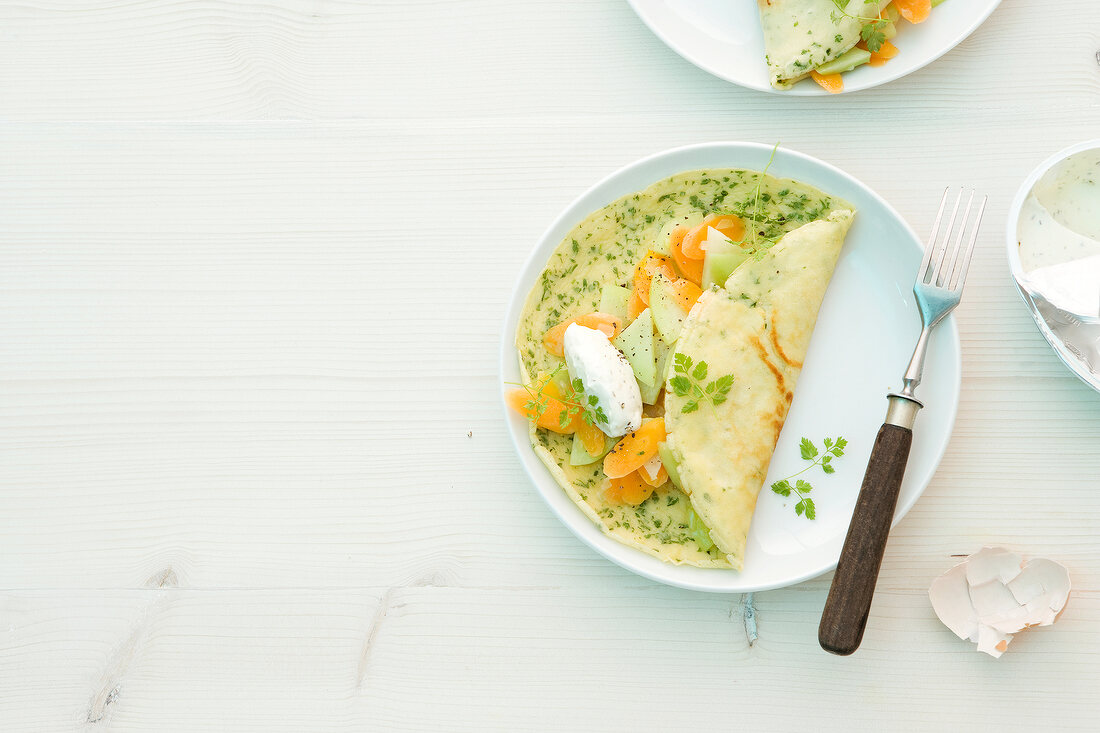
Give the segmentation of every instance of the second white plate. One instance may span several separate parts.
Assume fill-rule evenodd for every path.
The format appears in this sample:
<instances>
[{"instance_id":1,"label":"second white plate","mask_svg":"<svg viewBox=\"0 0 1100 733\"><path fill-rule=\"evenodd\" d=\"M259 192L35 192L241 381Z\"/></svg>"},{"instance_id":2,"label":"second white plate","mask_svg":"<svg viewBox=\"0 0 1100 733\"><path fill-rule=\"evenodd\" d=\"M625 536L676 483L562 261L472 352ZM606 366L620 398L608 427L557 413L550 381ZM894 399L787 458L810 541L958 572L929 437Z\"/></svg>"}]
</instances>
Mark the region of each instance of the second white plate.
<instances>
[{"instance_id":1,"label":"second white plate","mask_svg":"<svg viewBox=\"0 0 1100 733\"><path fill-rule=\"evenodd\" d=\"M659 38L685 59L714 75L736 84L753 89L795 96L811 96L828 94L811 80L803 80L787 91L771 88L764 59L763 39L757 3L750 0L629 0L636 13ZM942 56L974 32L999 4L1001 0L948 0L934 9L930 17L919 25L903 24L895 41L900 50L899 55L881 67L862 66L844 75L844 92L851 92L866 89L895 80L921 68Z\"/></svg>"}]
</instances>

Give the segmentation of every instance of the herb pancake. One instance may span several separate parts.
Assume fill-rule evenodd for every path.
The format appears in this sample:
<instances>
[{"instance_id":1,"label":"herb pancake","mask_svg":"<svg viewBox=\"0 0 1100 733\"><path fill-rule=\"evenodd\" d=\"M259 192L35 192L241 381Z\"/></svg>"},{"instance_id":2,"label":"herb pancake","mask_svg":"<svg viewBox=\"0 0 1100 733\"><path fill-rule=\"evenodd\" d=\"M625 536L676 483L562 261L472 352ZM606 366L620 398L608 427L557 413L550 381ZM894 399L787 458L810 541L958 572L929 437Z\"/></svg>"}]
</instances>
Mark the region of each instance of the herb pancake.
<instances>
[{"instance_id":1,"label":"herb pancake","mask_svg":"<svg viewBox=\"0 0 1100 733\"><path fill-rule=\"evenodd\" d=\"M667 246L667 232L678 224L696 226L708 212L727 211L740 215L762 241L773 241L807 223L828 217L839 202L805 184L746 170L712 169L682 173L658 182L640 192L623 197L586 217L558 245L527 299L518 324L516 342L524 383L560 368L561 359L545 350L542 340L546 331L571 318L598 310L602 289L608 285L629 286L636 266L650 249L658 251ZM608 482L601 462L576 467L569 462L573 437L538 428L531 422L530 437L533 448L561 486L584 513L612 538L669 562L713 568L735 568L727 551L714 547L687 495L669 482L638 506L609 501L605 495ZM656 416L664 412L660 406L647 407L647 415Z\"/></svg>"},{"instance_id":2,"label":"herb pancake","mask_svg":"<svg viewBox=\"0 0 1100 733\"><path fill-rule=\"evenodd\" d=\"M774 88L787 89L821 65L835 59L854 47L861 39L861 32L869 18L876 18L890 0L847 0L847 6L843 11L834 0L758 0L763 31L766 61L769 69L769 80Z\"/></svg>"}]
</instances>

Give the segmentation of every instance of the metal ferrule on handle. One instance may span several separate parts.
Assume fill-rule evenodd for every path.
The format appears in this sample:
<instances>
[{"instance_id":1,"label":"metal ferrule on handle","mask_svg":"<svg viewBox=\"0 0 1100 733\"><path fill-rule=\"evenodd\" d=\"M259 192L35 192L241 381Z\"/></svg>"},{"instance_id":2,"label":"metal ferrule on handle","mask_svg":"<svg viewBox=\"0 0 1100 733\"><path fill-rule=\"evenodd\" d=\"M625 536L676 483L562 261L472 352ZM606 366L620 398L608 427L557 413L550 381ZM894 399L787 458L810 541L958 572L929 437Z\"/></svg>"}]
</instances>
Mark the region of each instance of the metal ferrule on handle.
<instances>
[{"instance_id":1,"label":"metal ferrule on handle","mask_svg":"<svg viewBox=\"0 0 1100 733\"><path fill-rule=\"evenodd\" d=\"M884 423L912 430L919 410L923 407L922 403L914 398L892 392L888 397L888 407Z\"/></svg>"}]
</instances>

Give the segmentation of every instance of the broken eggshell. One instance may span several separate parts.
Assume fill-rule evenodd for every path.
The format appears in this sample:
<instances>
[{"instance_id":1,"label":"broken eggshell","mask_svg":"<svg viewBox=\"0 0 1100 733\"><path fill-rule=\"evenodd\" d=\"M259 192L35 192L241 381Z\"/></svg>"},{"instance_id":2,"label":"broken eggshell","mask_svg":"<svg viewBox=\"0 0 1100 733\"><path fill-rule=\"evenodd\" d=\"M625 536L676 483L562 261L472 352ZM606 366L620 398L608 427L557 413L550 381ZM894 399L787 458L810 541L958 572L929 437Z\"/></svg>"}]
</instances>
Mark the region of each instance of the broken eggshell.
<instances>
[{"instance_id":1,"label":"broken eggshell","mask_svg":"<svg viewBox=\"0 0 1100 733\"><path fill-rule=\"evenodd\" d=\"M1005 651L1014 634L1033 626L1051 625L1065 607L1071 588L1068 570L1059 563L1043 558L1036 558L1024 563L1022 556L1003 548L985 547L935 580L930 586L929 595L934 610L942 622L959 637L977 643L977 649L998 658Z\"/></svg>"}]
</instances>

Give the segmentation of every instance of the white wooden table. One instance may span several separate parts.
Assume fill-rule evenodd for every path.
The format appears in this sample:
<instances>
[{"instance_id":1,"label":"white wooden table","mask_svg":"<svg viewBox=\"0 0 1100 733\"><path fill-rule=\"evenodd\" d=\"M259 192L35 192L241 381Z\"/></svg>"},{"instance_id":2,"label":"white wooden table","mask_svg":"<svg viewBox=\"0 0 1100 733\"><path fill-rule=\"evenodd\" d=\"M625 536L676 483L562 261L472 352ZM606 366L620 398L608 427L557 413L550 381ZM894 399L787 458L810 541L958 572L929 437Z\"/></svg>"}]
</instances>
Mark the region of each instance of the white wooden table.
<instances>
[{"instance_id":1,"label":"white wooden table","mask_svg":"<svg viewBox=\"0 0 1100 733\"><path fill-rule=\"evenodd\" d=\"M0 4L0 731L184 731L1095 730L1100 706L1100 398L1059 366L1012 290L1003 254L1004 216L1018 181L1054 149L1100 134L1100 7L1092 0L1005 3L975 35L932 67L882 89L833 99L792 99L745 91L705 75L666 49L620 0L263 0L30 0ZM840 165L879 191L924 232L941 188L969 182L991 194L991 211L959 318L964 344L964 388L955 436L933 485L891 538L866 640L857 657L837 659L818 650L815 632L829 577L754 597L760 637L748 643L741 599L662 588L619 569L584 547L551 516L521 471L501 423L496 358L503 307L528 248L555 214L597 178L640 156L675 145L718 139L776 141ZM999 662L977 654L936 621L925 597L930 579L987 542L1060 559L1071 568L1076 590L1059 625L1020 636Z\"/></svg>"}]
</instances>

